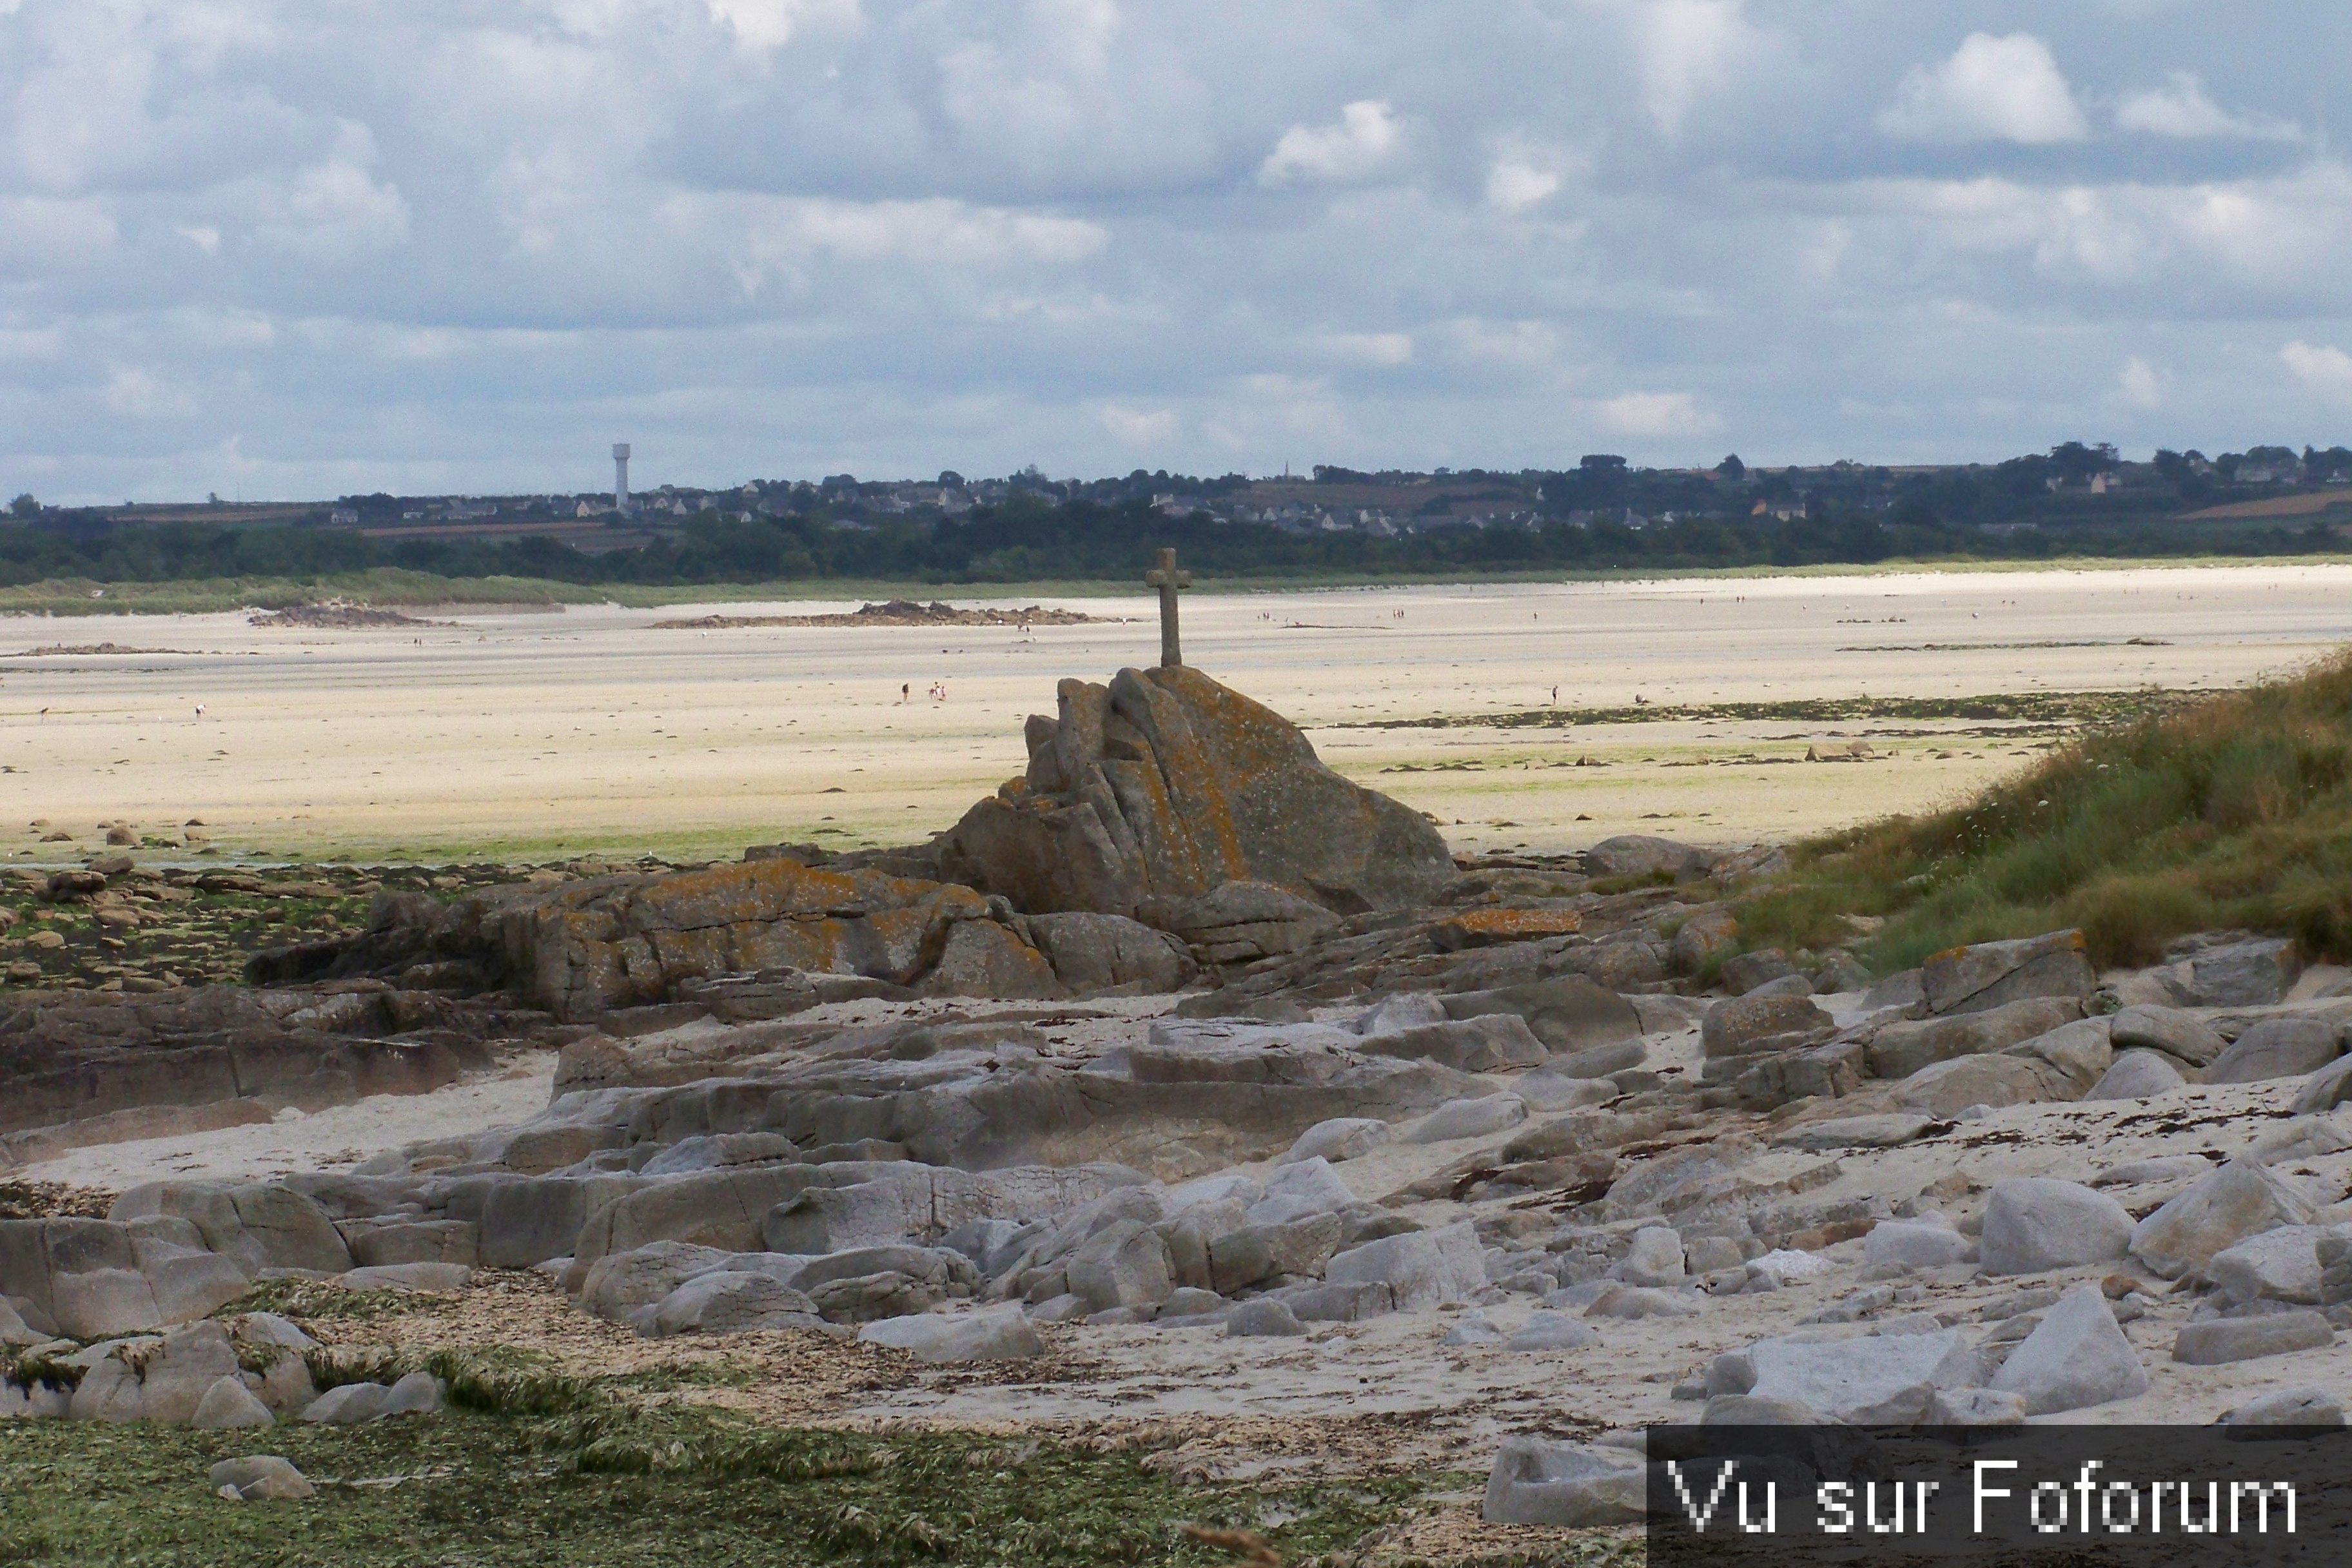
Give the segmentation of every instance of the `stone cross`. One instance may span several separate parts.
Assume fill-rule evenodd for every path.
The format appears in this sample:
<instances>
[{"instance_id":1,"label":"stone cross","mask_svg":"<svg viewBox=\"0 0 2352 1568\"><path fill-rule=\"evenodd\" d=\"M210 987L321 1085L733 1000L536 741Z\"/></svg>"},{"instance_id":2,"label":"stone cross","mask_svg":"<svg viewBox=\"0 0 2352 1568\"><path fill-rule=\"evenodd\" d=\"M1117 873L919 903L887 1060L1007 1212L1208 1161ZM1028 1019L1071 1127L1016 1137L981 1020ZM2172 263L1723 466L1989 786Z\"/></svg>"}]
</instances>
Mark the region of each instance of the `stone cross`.
<instances>
[{"instance_id":1,"label":"stone cross","mask_svg":"<svg viewBox=\"0 0 2352 1568\"><path fill-rule=\"evenodd\" d=\"M1158 566L1147 574L1147 584L1157 589L1159 593L1162 642L1160 663L1162 667L1181 666L1178 615L1178 591L1192 585L1191 573L1176 566L1176 551L1171 547L1159 550Z\"/></svg>"}]
</instances>

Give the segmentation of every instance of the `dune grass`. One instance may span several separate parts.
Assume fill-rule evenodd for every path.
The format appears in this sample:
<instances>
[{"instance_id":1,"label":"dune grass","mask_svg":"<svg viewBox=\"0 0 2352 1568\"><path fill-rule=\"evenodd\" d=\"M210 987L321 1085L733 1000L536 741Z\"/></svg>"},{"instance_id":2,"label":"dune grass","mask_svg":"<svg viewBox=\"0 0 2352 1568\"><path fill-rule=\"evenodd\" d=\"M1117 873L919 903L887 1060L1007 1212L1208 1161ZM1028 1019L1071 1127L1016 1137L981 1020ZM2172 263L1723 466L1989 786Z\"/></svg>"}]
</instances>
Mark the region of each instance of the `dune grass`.
<instances>
[{"instance_id":1,"label":"dune grass","mask_svg":"<svg viewBox=\"0 0 2352 1568\"><path fill-rule=\"evenodd\" d=\"M1853 951L1875 973L1892 973L1947 946L2080 927L2101 964L2151 963L2172 939L2198 930L2244 928L2294 935L2312 957L2352 957L2352 649L2329 656L2291 678L2209 698L2083 736L1965 804L1933 816L1890 818L1798 847L1791 875L1749 899L1740 913L1743 945L1825 948L1854 941L1854 914L1884 920Z\"/></svg>"}]
</instances>

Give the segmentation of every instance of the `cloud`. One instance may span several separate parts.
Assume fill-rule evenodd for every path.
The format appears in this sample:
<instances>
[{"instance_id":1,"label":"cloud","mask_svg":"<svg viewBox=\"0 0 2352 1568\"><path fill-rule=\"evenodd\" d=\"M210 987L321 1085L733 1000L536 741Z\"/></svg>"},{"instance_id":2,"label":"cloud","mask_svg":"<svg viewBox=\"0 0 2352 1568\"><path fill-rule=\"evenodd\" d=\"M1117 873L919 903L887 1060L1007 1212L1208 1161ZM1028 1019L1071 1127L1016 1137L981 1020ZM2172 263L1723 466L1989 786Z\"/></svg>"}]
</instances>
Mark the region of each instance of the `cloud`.
<instances>
[{"instance_id":1,"label":"cloud","mask_svg":"<svg viewBox=\"0 0 2352 1568\"><path fill-rule=\"evenodd\" d=\"M2119 0L2024 11L1990 0L1910 8L1757 0L1569 0L1436 10L1343 0L1011 0L993 5L784 0L413 0L406 5L0 0L0 395L12 457L57 500L203 495L238 431L270 433L252 479L285 495L595 485L620 420L663 478L1005 471L1033 458L1063 474L1152 468L1557 466L1591 440L1661 456L1968 461L2039 448L2135 409L2144 357L2175 443L2212 449L2277 438L2332 403L2274 354L2285 341L2352 352L2352 163L2315 130L2352 119L2352 10L2169 5L2154 26L2118 23Z\"/></svg>"},{"instance_id":2,"label":"cloud","mask_svg":"<svg viewBox=\"0 0 2352 1568\"><path fill-rule=\"evenodd\" d=\"M1099 418L1105 429L1122 444L1130 447L1160 447L1176 438L1181 431L1181 417L1175 411L1168 409L1139 410L1115 405L1106 405L1099 411Z\"/></svg>"},{"instance_id":3,"label":"cloud","mask_svg":"<svg viewBox=\"0 0 2352 1568\"><path fill-rule=\"evenodd\" d=\"M1382 368L1391 368L1411 363L1414 358L1415 345L1412 334L1398 332L1345 333L1327 335L1319 341L1326 351L1334 357L1354 363Z\"/></svg>"},{"instance_id":4,"label":"cloud","mask_svg":"<svg viewBox=\"0 0 2352 1568\"><path fill-rule=\"evenodd\" d=\"M1744 0L1648 0L1633 12L1633 30L1641 68L1644 106L1660 131L1670 137L1678 134L1699 98L1732 81L1739 67L1769 53L1769 39L1744 16Z\"/></svg>"},{"instance_id":5,"label":"cloud","mask_svg":"<svg viewBox=\"0 0 2352 1568\"><path fill-rule=\"evenodd\" d=\"M1630 392L1595 404L1591 411L1601 428L1612 434L1642 437L1666 437L1702 435L1719 428L1721 422L1702 409L1693 394Z\"/></svg>"},{"instance_id":6,"label":"cloud","mask_svg":"<svg viewBox=\"0 0 2352 1568\"><path fill-rule=\"evenodd\" d=\"M848 29L856 27L861 20L859 0L706 0L710 18L734 33L739 48L746 54L763 54L782 47L804 28Z\"/></svg>"},{"instance_id":7,"label":"cloud","mask_svg":"<svg viewBox=\"0 0 2352 1568\"><path fill-rule=\"evenodd\" d=\"M1895 136L1923 141L1958 142L1998 141L2039 144L2081 140L2088 134L2087 123L2047 44L2024 33L2000 37L1977 32L1967 37L1954 55L1933 68L1916 67L1904 79L1895 102L1878 115L1879 128Z\"/></svg>"},{"instance_id":8,"label":"cloud","mask_svg":"<svg viewBox=\"0 0 2352 1568\"><path fill-rule=\"evenodd\" d=\"M2029 258L2036 277L2079 282L2104 290L2139 289L2171 309L2189 298L2250 289L2264 298L2303 300L2325 313L2337 313L2348 300L2332 260L2352 244L2352 172L2334 164L2315 164L2289 174L2268 178L2162 184L2128 183L2040 185L2002 178L1870 182L1853 187L1852 199L1926 226L1927 243L1946 265L1974 254L2018 254Z\"/></svg>"},{"instance_id":9,"label":"cloud","mask_svg":"<svg viewBox=\"0 0 2352 1568\"><path fill-rule=\"evenodd\" d=\"M1449 324L1448 337L1455 353L1466 361L1538 369L1549 364L1558 353L1559 331L1543 321L1489 321L1465 318Z\"/></svg>"},{"instance_id":10,"label":"cloud","mask_svg":"<svg viewBox=\"0 0 2352 1568\"><path fill-rule=\"evenodd\" d=\"M57 265L87 260L112 247L120 237L117 223L103 203L92 198L62 200L47 196L0 196L0 266L13 260L34 266Z\"/></svg>"},{"instance_id":11,"label":"cloud","mask_svg":"<svg viewBox=\"0 0 2352 1568\"><path fill-rule=\"evenodd\" d=\"M2146 410L2153 410L2161 406L2165 400L2161 374L2145 360L2137 355L2126 359L2118 375L2118 392L2124 402L2132 406Z\"/></svg>"},{"instance_id":12,"label":"cloud","mask_svg":"<svg viewBox=\"0 0 2352 1568\"><path fill-rule=\"evenodd\" d=\"M2296 340L2280 350L2280 358L2295 378L2312 390L2335 399L2352 402L2352 355L2332 345L2315 345Z\"/></svg>"},{"instance_id":13,"label":"cloud","mask_svg":"<svg viewBox=\"0 0 2352 1568\"><path fill-rule=\"evenodd\" d=\"M1258 172L1259 184L1271 187L1304 182L1336 182L1363 179L1388 163L1402 144L1402 130L1390 104L1382 100L1363 100L1345 104L1338 123L1321 126L1295 125L1284 132Z\"/></svg>"},{"instance_id":14,"label":"cloud","mask_svg":"<svg viewBox=\"0 0 2352 1568\"><path fill-rule=\"evenodd\" d=\"M1507 213L1517 214L1541 203L1558 192L1563 183L1559 174L1517 159L1507 158L1496 162L1490 172L1486 189L1488 203Z\"/></svg>"},{"instance_id":15,"label":"cloud","mask_svg":"<svg viewBox=\"0 0 2352 1568\"><path fill-rule=\"evenodd\" d=\"M2176 139L2235 138L2294 142L2304 138L2299 125L2263 115L2232 116L2210 100L2195 72L2171 72L2169 89L2150 89L2126 97L2116 107L2115 117L2119 129Z\"/></svg>"},{"instance_id":16,"label":"cloud","mask_svg":"<svg viewBox=\"0 0 2352 1568\"><path fill-rule=\"evenodd\" d=\"M132 367L114 371L100 396L107 408L117 414L136 418L152 418L185 416L194 411L194 400L184 392L163 384L153 374L142 368Z\"/></svg>"},{"instance_id":17,"label":"cloud","mask_svg":"<svg viewBox=\"0 0 2352 1568\"><path fill-rule=\"evenodd\" d=\"M1093 258L1109 243L1108 231L1088 220L967 204L945 198L877 202L732 195L675 198L663 211L674 228L689 235L726 237L732 232L740 267L752 277L776 267L820 259L854 263L913 262L930 268L992 269L1025 264L1070 265Z\"/></svg>"}]
</instances>

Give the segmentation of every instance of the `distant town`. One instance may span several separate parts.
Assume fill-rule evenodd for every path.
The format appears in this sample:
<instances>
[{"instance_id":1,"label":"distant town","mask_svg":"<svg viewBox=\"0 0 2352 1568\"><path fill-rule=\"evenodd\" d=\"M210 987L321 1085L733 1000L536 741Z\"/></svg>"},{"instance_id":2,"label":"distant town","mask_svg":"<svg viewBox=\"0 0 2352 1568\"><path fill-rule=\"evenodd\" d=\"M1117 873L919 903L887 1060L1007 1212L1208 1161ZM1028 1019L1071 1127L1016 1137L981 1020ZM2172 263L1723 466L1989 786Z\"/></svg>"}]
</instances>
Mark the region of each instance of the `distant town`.
<instances>
[{"instance_id":1,"label":"distant town","mask_svg":"<svg viewBox=\"0 0 2352 1568\"><path fill-rule=\"evenodd\" d=\"M706 488L664 483L639 494L626 489L627 447L617 447L613 487L565 494L435 496L352 495L314 503L184 503L61 508L20 494L0 531L0 583L312 574L389 566L450 576L522 575L586 583L760 581L843 576L989 581L1129 575L1152 542L1181 543L1202 568L1235 574L1426 574L1862 562L1906 557L2296 553L2344 550L2352 516L2352 448L2268 446L2217 455L2161 449L2147 461L2126 461L2112 446L2073 442L1997 463L1937 466L1753 467L1730 455L1710 468L1637 468L1617 455L1591 454L1561 469L1364 471L1318 465L1307 476L1204 478L1139 469L1118 479L1055 479L1033 468L1003 477L866 480L846 474Z\"/></svg>"}]
</instances>

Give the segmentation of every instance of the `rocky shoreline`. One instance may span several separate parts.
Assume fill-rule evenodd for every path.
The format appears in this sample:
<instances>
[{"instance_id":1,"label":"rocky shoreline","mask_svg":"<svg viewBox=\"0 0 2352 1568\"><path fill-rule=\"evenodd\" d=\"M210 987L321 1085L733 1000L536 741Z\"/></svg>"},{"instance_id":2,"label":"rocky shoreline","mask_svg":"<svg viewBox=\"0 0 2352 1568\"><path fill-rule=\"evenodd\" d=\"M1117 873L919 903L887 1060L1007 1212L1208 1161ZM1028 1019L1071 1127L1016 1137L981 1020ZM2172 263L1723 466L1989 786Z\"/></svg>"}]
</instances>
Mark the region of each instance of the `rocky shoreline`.
<instances>
[{"instance_id":1,"label":"rocky shoreline","mask_svg":"<svg viewBox=\"0 0 2352 1568\"><path fill-rule=\"evenodd\" d=\"M1067 1432L1087 1424L1281 1412L1317 1431L1374 1414L1414 1422L1390 1458L1485 1470L1488 1522L1602 1527L1638 1521L1644 1421L2010 1426L2043 1418L2339 1425L2337 1331L2352 1321L2350 978L2264 933L2207 932L2143 970L2097 972L2077 931L1971 945L1874 981L1848 952L1742 951L1740 900L1784 868L1779 851L1614 838L1580 857L1451 858L1425 823L1323 771L1296 731L1192 671L1126 672L1106 687L1065 682L1061 717L1031 721L1032 768L930 846L843 858L779 849L714 868L378 895L366 929L257 955L253 989L16 997L0 1047L46 1061L8 1138L54 1141L75 1106L283 1104L434 1088L530 1047L558 1052L550 1104L524 1122L386 1148L349 1169L245 1182L150 1181L120 1194L106 1216L0 1219L0 1414L224 1425L362 1419L438 1405L434 1379L308 1386L320 1321L254 1310L257 1289L403 1294L410 1331L485 1289L519 1292L514 1333L760 1348L782 1366L881 1355L903 1378L825 1396L818 1416ZM1247 1473L1248 1442L1198 1455L1202 1475Z\"/></svg>"}]
</instances>

